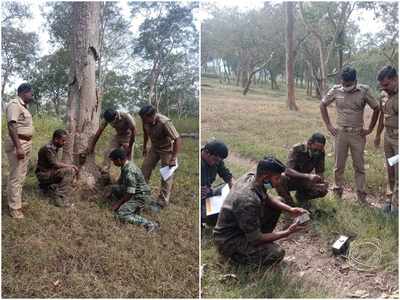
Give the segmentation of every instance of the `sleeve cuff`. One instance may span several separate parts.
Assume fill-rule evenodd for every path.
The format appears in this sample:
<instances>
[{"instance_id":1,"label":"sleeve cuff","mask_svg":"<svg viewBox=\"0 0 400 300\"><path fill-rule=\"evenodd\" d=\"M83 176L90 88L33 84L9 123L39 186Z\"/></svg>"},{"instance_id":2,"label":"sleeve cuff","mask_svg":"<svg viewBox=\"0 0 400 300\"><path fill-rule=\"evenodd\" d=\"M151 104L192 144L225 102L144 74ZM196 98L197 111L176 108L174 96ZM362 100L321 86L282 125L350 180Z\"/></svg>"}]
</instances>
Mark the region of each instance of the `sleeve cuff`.
<instances>
[{"instance_id":1,"label":"sleeve cuff","mask_svg":"<svg viewBox=\"0 0 400 300\"><path fill-rule=\"evenodd\" d=\"M130 194L135 194L136 190L134 187L128 187L126 190L127 193Z\"/></svg>"}]
</instances>

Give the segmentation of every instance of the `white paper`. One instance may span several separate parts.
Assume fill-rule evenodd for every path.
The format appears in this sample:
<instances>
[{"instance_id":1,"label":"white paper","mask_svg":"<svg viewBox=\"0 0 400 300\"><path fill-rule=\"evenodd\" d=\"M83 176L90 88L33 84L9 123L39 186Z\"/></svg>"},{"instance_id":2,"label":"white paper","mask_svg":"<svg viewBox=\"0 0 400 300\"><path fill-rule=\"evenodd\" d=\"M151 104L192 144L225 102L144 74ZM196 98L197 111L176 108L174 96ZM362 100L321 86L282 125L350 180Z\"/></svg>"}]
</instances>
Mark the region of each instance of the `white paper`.
<instances>
[{"instance_id":1,"label":"white paper","mask_svg":"<svg viewBox=\"0 0 400 300\"><path fill-rule=\"evenodd\" d=\"M171 167L167 166L160 168L160 173L164 181L168 180L173 174L178 167L178 162L176 162L176 165L170 168Z\"/></svg>"},{"instance_id":2,"label":"white paper","mask_svg":"<svg viewBox=\"0 0 400 300\"><path fill-rule=\"evenodd\" d=\"M212 215L219 213L223 203L225 199L229 193L230 189L228 184L225 184L222 189L221 191L221 195L211 197L206 199L206 214L207 216Z\"/></svg>"},{"instance_id":3,"label":"white paper","mask_svg":"<svg viewBox=\"0 0 400 300\"><path fill-rule=\"evenodd\" d=\"M395 155L395 156L389 158L388 161L389 165L392 166L399 162L399 155Z\"/></svg>"}]
</instances>

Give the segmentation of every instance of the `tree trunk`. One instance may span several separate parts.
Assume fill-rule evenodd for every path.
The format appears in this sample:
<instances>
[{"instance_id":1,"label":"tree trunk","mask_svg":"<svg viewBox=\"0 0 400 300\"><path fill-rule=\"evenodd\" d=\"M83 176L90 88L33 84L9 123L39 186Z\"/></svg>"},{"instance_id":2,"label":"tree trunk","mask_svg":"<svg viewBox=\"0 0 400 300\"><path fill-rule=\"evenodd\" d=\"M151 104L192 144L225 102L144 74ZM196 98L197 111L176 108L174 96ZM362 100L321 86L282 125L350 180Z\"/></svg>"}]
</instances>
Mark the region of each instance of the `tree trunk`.
<instances>
[{"instance_id":1,"label":"tree trunk","mask_svg":"<svg viewBox=\"0 0 400 300\"><path fill-rule=\"evenodd\" d=\"M95 164L95 156L93 155L86 157L85 153L90 141L95 133L99 125L99 119L101 108L101 104L97 96L96 87L96 80L95 76L96 62L99 56L98 50L99 36L99 19L101 8L101 2L73 2L72 6L73 14L73 36L72 40L70 76L67 110L67 127L69 134L67 141L63 151L63 161L69 163L73 163L80 166L80 171L79 176L81 182L93 187L99 172Z\"/></svg>"},{"instance_id":2,"label":"tree trunk","mask_svg":"<svg viewBox=\"0 0 400 300\"><path fill-rule=\"evenodd\" d=\"M294 27L294 16L293 12L294 8L294 2L285 2L286 14L286 70L287 92L287 106L289 110L293 110L297 111L298 109L295 100L295 94L294 71Z\"/></svg>"}]
</instances>

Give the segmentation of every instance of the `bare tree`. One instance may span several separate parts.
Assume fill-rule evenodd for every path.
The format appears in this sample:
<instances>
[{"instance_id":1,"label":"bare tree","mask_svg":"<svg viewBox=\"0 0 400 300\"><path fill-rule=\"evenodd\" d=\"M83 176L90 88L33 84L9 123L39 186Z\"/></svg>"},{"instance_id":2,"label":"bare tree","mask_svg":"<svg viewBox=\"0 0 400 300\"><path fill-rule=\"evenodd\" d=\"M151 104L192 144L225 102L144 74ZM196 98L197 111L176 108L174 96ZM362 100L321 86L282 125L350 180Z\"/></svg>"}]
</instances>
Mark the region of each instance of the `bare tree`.
<instances>
[{"instance_id":1,"label":"bare tree","mask_svg":"<svg viewBox=\"0 0 400 300\"><path fill-rule=\"evenodd\" d=\"M286 67L287 89L287 106L289 110L293 110L297 111L298 109L295 99L294 73L295 56L294 45L294 12L293 12L295 4L294 2L285 2L286 20Z\"/></svg>"}]
</instances>

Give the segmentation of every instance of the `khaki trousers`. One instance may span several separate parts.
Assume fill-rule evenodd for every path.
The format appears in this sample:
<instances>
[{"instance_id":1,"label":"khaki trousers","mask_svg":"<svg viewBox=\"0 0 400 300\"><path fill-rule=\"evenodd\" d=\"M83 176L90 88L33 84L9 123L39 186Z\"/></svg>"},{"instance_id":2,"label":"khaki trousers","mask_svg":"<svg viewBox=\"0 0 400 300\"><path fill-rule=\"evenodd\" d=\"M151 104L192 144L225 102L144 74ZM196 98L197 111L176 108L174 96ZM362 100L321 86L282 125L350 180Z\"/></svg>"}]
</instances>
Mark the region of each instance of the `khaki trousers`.
<instances>
[{"instance_id":1,"label":"khaki trousers","mask_svg":"<svg viewBox=\"0 0 400 300\"><path fill-rule=\"evenodd\" d=\"M10 138L6 138L5 143L5 151L8 158L10 171L7 184L7 196L8 204L11 209L21 209L22 205L22 188L28 171L28 167L31 156L32 148L32 141L20 140L21 146L25 154L25 158L20 160L17 159L15 146Z\"/></svg>"},{"instance_id":2,"label":"khaki trousers","mask_svg":"<svg viewBox=\"0 0 400 300\"><path fill-rule=\"evenodd\" d=\"M168 166L172 155L172 152L160 152L152 148L150 150L144 159L142 167L142 172L147 183L149 182L153 170L159 161L161 161L161 167ZM170 194L172 189L173 179L173 175L166 181L164 181L161 176L161 186L160 193L158 199L160 206L164 206L169 204Z\"/></svg>"},{"instance_id":3,"label":"khaki trousers","mask_svg":"<svg viewBox=\"0 0 400 300\"><path fill-rule=\"evenodd\" d=\"M338 128L335 140L335 166L334 173L335 185L334 190L341 192L343 191L344 181L344 174L349 148L353 162L354 174L356 187L359 200L365 200L366 194L365 190L366 182L364 160L364 152L366 141L366 136L362 137L359 131L354 131L348 132Z\"/></svg>"},{"instance_id":4,"label":"khaki trousers","mask_svg":"<svg viewBox=\"0 0 400 300\"><path fill-rule=\"evenodd\" d=\"M398 132L387 128L385 128L384 139L384 150L386 161L388 176L389 187L392 194L392 205L398 208L398 164L391 166L388 165L387 159L394 156L398 154Z\"/></svg>"}]
</instances>

